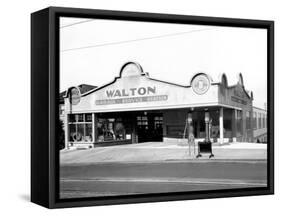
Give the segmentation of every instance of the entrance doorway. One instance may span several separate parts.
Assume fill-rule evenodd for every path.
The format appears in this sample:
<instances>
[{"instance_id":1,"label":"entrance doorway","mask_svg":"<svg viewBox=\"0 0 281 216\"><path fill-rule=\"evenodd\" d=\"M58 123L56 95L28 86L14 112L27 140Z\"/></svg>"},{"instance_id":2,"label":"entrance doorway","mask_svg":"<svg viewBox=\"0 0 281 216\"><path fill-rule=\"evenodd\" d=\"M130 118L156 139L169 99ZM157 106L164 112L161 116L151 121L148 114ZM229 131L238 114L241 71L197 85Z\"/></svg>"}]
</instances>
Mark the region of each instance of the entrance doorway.
<instances>
[{"instance_id":1,"label":"entrance doorway","mask_svg":"<svg viewBox=\"0 0 281 216\"><path fill-rule=\"evenodd\" d=\"M137 122L137 128L138 142L160 141L163 141L163 114L161 113L153 113L143 112L145 113L138 114L136 118Z\"/></svg>"}]
</instances>

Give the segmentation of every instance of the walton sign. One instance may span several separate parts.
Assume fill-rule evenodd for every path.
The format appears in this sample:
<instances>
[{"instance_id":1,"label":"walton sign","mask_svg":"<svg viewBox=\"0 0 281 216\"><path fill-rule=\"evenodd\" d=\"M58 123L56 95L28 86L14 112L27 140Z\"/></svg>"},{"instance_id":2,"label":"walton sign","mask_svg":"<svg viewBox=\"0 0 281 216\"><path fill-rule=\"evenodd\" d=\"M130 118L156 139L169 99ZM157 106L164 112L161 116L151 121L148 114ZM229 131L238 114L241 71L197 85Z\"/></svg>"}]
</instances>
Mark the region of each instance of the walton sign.
<instances>
[{"instance_id":1,"label":"walton sign","mask_svg":"<svg viewBox=\"0 0 281 216\"><path fill-rule=\"evenodd\" d=\"M138 88L131 88L127 90L126 89L108 90L107 89L106 94L108 98L119 97L137 96L137 95L141 96L145 95L156 94L156 87L140 87Z\"/></svg>"},{"instance_id":2,"label":"walton sign","mask_svg":"<svg viewBox=\"0 0 281 216\"><path fill-rule=\"evenodd\" d=\"M106 105L114 104L133 103L146 102L159 101L163 101L168 99L168 95L156 95L156 89L155 85L154 87L149 86L147 87L132 88L126 89L114 89L106 90L106 97L109 99L97 100L96 100L95 104L98 105Z\"/></svg>"}]
</instances>

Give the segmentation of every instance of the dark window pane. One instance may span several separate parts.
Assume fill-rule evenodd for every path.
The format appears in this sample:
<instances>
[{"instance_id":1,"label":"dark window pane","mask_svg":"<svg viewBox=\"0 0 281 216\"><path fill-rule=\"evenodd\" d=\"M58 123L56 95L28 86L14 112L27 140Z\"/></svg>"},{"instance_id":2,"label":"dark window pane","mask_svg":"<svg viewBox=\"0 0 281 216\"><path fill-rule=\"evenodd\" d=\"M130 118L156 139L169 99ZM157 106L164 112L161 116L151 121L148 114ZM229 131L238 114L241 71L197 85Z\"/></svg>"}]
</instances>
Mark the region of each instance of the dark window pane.
<instances>
[{"instance_id":1,"label":"dark window pane","mask_svg":"<svg viewBox=\"0 0 281 216\"><path fill-rule=\"evenodd\" d=\"M88 122L92 122L92 114L85 114L85 121Z\"/></svg>"},{"instance_id":2,"label":"dark window pane","mask_svg":"<svg viewBox=\"0 0 281 216\"><path fill-rule=\"evenodd\" d=\"M77 121L80 122L84 122L84 117L83 119L84 115L82 114L78 114L77 117Z\"/></svg>"},{"instance_id":3,"label":"dark window pane","mask_svg":"<svg viewBox=\"0 0 281 216\"><path fill-rule=\"evenodd\" d=\"M124 123L119 122L117 124L116 122L115 129L115 135L117 140L121 140L125 139L125 128L123 124Z\"/></svg>"},{"instance_id":4,"label":"dark window pane","mask_svg":"<svg viewBox=\"0 0 281 216\"><path fill-rule=\"evenodd\" d=\"M85 124L85 128L86 126L85 131L85 141L90 141L88 142L92 141L92 124Z\"/></svg>"},{"instance_id":5,"label":"dark window pane","mask_svg":"<svg viewBox=\"0 0 281 216\"><path fill-rule=\"evenodd\" d=\"M77 124L77 128L76 141L84 141L85 138L84 133L84 126L86 125L82 124Z\"/></svg>"},{"instance_id":6,"label":"dark window pane","mask_svg":"<svg viewBox=\"0 0 281 216\"><path fill-rule=\"evenodd\" d=\"M73 114L69 114L69 122L76 122L75 115Z\"/></svg>"},{"instance_id":7,"label":"dark window pane","mask_svg":"<svg viewBox=\"0 0 281 216\"><path fill-rule=\"evenodd\" d=\"M75 138L76 130L76 124L69 124L69 136L68 140L71 142L73 142Z\"/></svg>"},{"instance_id":8,"label":"dark window pane","mask_svg":"<svg viewBox=\"0 0 281 216\"><path fill-rule=\"evenodd\" d=\"M240 136L242 133L242 112L243 111L239 110L237 112L237 122L236 120L237 126L237 132Z\"/></svg>"}]
</instances>

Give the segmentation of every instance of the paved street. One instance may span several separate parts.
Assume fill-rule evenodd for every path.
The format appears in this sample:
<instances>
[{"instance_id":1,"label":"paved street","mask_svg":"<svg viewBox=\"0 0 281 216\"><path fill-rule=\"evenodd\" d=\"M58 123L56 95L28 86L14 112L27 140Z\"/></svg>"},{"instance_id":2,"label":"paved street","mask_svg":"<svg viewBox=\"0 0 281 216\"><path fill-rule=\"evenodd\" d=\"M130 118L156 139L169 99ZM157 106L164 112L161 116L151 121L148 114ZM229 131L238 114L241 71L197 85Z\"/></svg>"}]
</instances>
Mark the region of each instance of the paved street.
<instances>
[{"instance_id":1,"label":"paved street","mask_svg":"<svg viewBox=\"0 0 281 216\"><path fill-rule=\"evenodd\" d=\"M60 189L62 198L103 196L129 194L153 193L221 189L253 187L261 187L266 186L267 172L267 148L265 144L245 143L237 143L221 146L214 146L213 151L216 157L209 159L209 154L204 154L202 158L196 159L197 149L189 154L188 148L180 143L149 142L128 145L108 147L96 148L84 150L67 150L61 151L60 158L60 162L61 166L60 171Z\"/></svg>"},{"instance_id":2,"label":"paved street","mask_svg":"<svg viewBox=\"0 0 281 216\"><path fill-rule=\"evenodd\" d=\"M154 193L184 191L237 188L250 187L261 187L266 186L266 161L223 161L209 160L209 162L192 160L194 161L169 162L135 163L107 163L85 164L68 164L62 165L60 170L61 178L60 186L61 194L61 198L84 197L90 197L108 195L135 194L144 193Z\"/></svg>"}]
</instances>

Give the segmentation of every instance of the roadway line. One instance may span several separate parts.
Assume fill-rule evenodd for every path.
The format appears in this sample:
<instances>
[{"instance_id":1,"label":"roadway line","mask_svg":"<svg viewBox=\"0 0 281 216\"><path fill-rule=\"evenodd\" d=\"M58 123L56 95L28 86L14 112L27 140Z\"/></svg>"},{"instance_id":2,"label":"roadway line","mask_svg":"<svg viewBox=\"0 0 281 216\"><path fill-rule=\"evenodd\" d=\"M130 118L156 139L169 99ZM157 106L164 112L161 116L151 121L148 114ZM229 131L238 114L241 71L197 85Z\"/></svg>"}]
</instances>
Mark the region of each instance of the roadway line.
<instances>
[{"instance_id":1,"label":"roadway line","mask_svg":"<svg viewBox=\"0 0 281 216\"><path fill-rule=\"evenodd\" d=\"M170 149L174 150L183 149L188 149L187 146L158 146L154 147L138 146L129 146L131 147L125 146L109 146L107 147L103 147L106 148L108 150L110 150L115 149L113 150L120 149L124 149L128 150L135 149L147 149L147 150L151 149L155 150L160 149ZM246 146L248 147L230 146L214 146L211 148L216 149L227 149L248 150L267 150L267 147L265 146L254 147ZM199 147L194 148L197 150L198 148ZM103 148L101 147L100 147L98 148Z\"/></svg>"},{"instance_id":2,"label":"roadway line","mask_svg":"<svg viewBox=\"0 0 281 216\"><path fill-rule=\"evenodd\" d=\"M70 179L62 178L60 179L61 183L66 182L109 182L130 183L171 183L192 184L209 184L228 185L250 185L260 187L268 186L266 185L268 184L264 181L242 180L222 179L190 178L116 178L112 177L114 178L107 177L109 178L101 178L75 179Z\"/></svg>"},{"instance_id":3,"label":"roadway line","mask_svg":"<svg viewBox=\"0 0 281 216\"><path fill-rule=\"evenodd\" d=\"M189 159L171 159L167 160L141 161L113 161L103 161L83 162L62 162L60 163L60 167L76 166L98 165L113 164L117 165L118 164L124 164L128 165L133 164L157 164L178 163L236 163L257 164L265 164L267 163L267 159L221 159L215 158L209 159L205 158L195 159L191 159L187 158Z\"/></svg>"}]
</instances>

